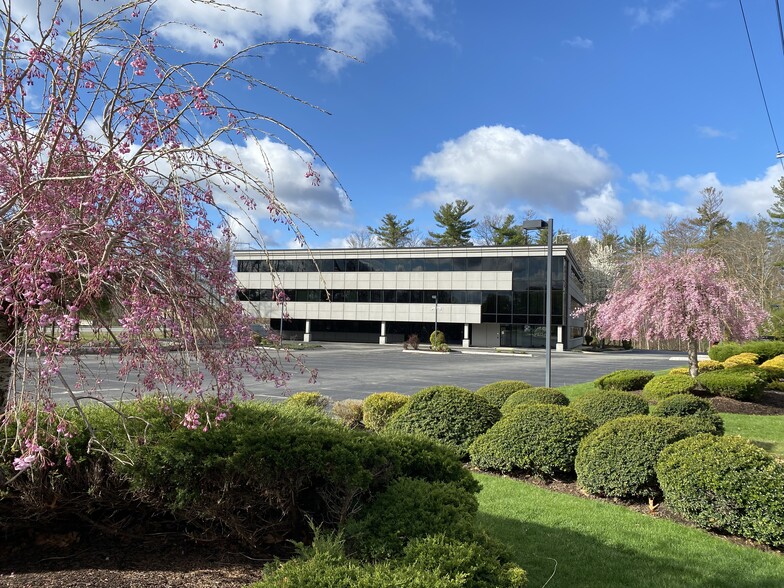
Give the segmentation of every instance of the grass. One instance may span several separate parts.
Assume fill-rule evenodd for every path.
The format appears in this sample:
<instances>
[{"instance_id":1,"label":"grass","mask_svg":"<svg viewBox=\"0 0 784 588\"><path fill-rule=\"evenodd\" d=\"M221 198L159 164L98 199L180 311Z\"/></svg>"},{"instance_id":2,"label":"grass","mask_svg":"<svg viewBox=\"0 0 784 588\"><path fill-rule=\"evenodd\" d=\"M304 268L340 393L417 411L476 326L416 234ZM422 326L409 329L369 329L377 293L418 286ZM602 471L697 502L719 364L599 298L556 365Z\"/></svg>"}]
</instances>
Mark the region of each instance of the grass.
<instances>
[{"instance_id":1,"label":"grass","mask_svg":"<svg viewBox=\"0 0 784 588\"><path fill-rule=\"evenodd\" d=\"M726 435L739 435L751 440L755 444L773 453L784 455L784 416L768 416L720 413L724 422Z\"/></svg>"},{"instance_id":2,"label":"grass","mask_svg":"<svg viewBox=\"0 0 784 588\"><path fill-rule=\"evenodd\" d=\"M735 544L706 532L670 521L635 512L614 504L554 492L507 478L478 474L483 489L479 496L480 506L479 523L509 548L515 562L528 571L530 588L548 587L617 588L762 588L781 588L784 584L784 555Z\"/></svg>"},{"instance_id":3,"label":"grass","mask_svg":"<svg viewBox=\"0 0 784 588\"><path fill-rule=\"evenodd\" d=\"M558 390L569 398L570 402L575 399L587 393L597 389L592 381L588 382L558 387Z\"/></svg>"}]
</instances>

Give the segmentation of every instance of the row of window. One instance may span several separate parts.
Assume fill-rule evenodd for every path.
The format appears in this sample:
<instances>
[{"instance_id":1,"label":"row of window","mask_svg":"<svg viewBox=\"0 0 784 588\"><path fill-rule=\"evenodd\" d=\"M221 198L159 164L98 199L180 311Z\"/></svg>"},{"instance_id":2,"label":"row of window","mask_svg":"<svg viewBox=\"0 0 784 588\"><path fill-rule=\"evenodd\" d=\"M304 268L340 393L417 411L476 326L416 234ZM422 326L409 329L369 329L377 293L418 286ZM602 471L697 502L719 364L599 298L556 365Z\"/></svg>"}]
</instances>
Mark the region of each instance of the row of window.
<instances>
[{"instance_id":1,"label":"row of window","mask_svg":"<svg viewBox=\"0 0 784 588\"><path fill-rule=\"evenodd\" d=\"M420 272L445 271L512 271L523 277L528 276L546 278L546 257L474 257L375 259L371 258L353 259L331 259L271 260L238 260L237 273L282 272ZM553 279L563 279L564 257L553 259Z\"/></svg>"},{"instance_id":2,"label":"row of window","mask_svg":"<svg viewBox=\"0 0 784 588\"><path fill-rule=\"evenodd\" d=\"M481 305L482 314L525 315L543 315L545 311L545 290L536 288L513 292L500 291L453 290L449 291L387 290L330 290L331 300L336 303L351 302L365 303L433 304L435 299L441 304L470 304ZM285 292L291 301L300 302L328 302L327 292L319 289L298 289ZM238 291L237 296L240 301L273 301L272 290L246 289ZM552 310L553 315L561 316L563 309L563 289L553 289Z\"/></svg>"}]
</instances>

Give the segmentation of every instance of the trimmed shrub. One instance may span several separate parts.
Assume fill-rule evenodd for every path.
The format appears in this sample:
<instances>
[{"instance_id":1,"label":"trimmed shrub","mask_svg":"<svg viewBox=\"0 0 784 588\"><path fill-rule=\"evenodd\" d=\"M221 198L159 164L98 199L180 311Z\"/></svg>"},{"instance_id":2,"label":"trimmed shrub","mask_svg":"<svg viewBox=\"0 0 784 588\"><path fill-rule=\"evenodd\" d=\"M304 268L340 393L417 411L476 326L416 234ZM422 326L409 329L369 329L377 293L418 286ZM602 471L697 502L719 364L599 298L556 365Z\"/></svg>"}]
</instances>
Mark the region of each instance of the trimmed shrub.
<instances>
[{"instance_id":1,"label":"trimmed shrub","mask_svg":"<svg viewBox=\"0 0 784 588\"><path fill-rule=\"evenodd\" d=\"M611 389L627 391L641 390L655 375L653 372L644 370L620 370L607 374L595 380L594 384L599 388L604 390Z\"/></svg>"},{"instance_id":2,"label":"trimmed shrub","mask_svg":"<svg viewBox=\"0 0 784 588\"><path fill-rule=\"evenodd\" d=\"M591 494L621 498L648 498L660 495L660 489L656 478L655 465L662 450L668 445L685 437L687 433L679 424L671 420L653 416L630 416L609 421L585 437L579 446L575 461L578 484Z\"/></svg>"},{"instance_id":3,"label":"trimmed shrub","mask_svg":"<svg viewBox=\"0 0 784 588\"><path fill-rule=\"evenodd\" d=\"M477 438L471 446L470 453L473 464L484 469L504 471L520 470L540 475L553 476L573 473L575 457L580 440L596 427L593 421L572 408L549 404L534 404L520 406L505 416L486 433Z\"/></svg>"},{"instance_id":4,"label":"trimmed shrub","mask_svg":"<svg viewBox=\"0 0 784 588\"><path fill-rule=\"evenodd\" d=\"M399 410L409 402L409 396L393 392L380 392L369 395L364 401L363 406L363 422L368 429L378 431L383 430L386 426L390 418Z\"/></svg>"},{"instance_id":5,"label":"trimmed shrub","mask_svg":"<svg viewBox=\"0 0 784 588\"><path fill-rule=\"evenodd\" d=\"M467 455L468 447L476 437L491 427L500 417L500 411L494 407L484 398L466 389L453 386L433 386L419 391L410 397L410 401L391 418L387 427L390 431L424 435L453 447L463 456Z\"/></svg>"},{"instance_id":6,"label":"trimmed shrub","mask_svg":"<svg viewBox=\"0 0 784 588\"><path fill-rule=\"evenodd\" d=\"M754 366L758 364L761 358L756 353L744 352L732 356L723 361L724 368L730 368L742 366Z\"/></svg>"},{"instance_id":7,"label":"trimmed shrub","mask_svg":"<svg viewBox=\"0 0 784 588\"><path fill-rule=\"evenodd\" d=\"M363 428L363 401L356 399L348 399L335 402L332 407L332 413L343 425L349 428Z\"/></svg>"},{"instance_id":8,"label":"trimmed shrub","mask_svg":"<svg viewBox=\"0 0 784 588\"><path fill-rule=\"evenodd\" d=\"M475 495L454 484L403 478L394 482L361 512L358 518L349 520L344 528L351 552L362 559L375 561L399 557L410 540L436 534L443 534L447 537L462 540L471 540L475 533L474 520L479 505Z\"/></svg>"},{"instance_id":9,"label":"trimmed shrub","mask_svg":"<svg viewBox=\"0 0 784 588\"><path fill-rule=\"evenodd\" d=\"M769 341L748 341L742 345L742 351L757 354L761 362L766 361L784 353L784 341L774 340Z\"/></svg>"},{"instance_id":10,"label":"trimmed shrub","mask_svg":"<svg viewBox=\"0 0 784 588\"><path fill-rule=\"evenodd\" d=\"M777 547L784 547L784 465L778 462L769 454L741 437L716 437L709 435L699 435L675 443L663 451L657 463L656 470L668 507L699 526L739 535Z\"/></svg>"},{"instance_id":11,"label":"trimmed shrub","mask_svg":"<svg viewBox=\"0 0 784 588\"><path fill-rule=\"evenodd\" d=\"M711 346L708 351L709 358L714 361L722 362L729 358L742 352L743 351L742 347L739 343L729 342L723 342Z\"/></svg>"},{"instance_id":12,"label":"trimmed shrub","mask_svg":"<svg viewBox=\"0 0 784 588\"><path fill-rule=\"evenodd\" d=\"M523 381L509 380L503 380L483 386L476 391L477 394L484 397L494 406L500 409L508 397L519 390L531 388L531 385Z\"/></svg>"},{"instance_id":13,"label":"trimmed shrub","mask_svg":"<svg viewBox=\"0 0 784 588\"><path fill-rule=\"evenodd\" d=\"M722 369L726 368L723 363L711 360L703 360L698 362L698 374ZM681 374L690 375L690 370L688 366L684 367L680 367L674 368L669 371L670 374Z\"/></svg>"},{"instance_id":14,"label":"trimmed shrub","mask_svg":"<svg viewBox=\"0 0 784 588\"><path fill-rule=\"evenodd\" d=\"M643 388L643 397L650 401L659 401L672 395L689 393L696 387L697 383L695 379L688 375L676 374L666 374L653 377Z\"/></svg>"},{"instance_id":15,"label":"trimmed shrub","mask_svg":"<svg viewBox=\"0 0 784 588\"><path fill-rule=\"evenodd\" d=\"M432 332L429 338L431 348L437 348L445 343L445 336L443 332L437 330Z\"/></svg>"},{"instance_id":16,"label":"trimmed shrub","mask_svg":"<svg viewBox=\"0 0 784 588\"><path fill-rule=\"evenodd\" d=\"M434 535L411 541L405 548L401 562L408 565L436 571L450 578L465 577L465 586L473 588L516 588L526 586L527 576L523 569L513 564L502 564L499 560L499 555L485 545L475 542L469 543L456 540L443 535Z\"/></svg>"},{"instance_id":17,"label":"trimmed shrub","mask_svg":"<svg viewBox=\"0 0 784 588\"><path fill-rule=\"evenodd\" d=\"M757 368L735 368L701 374L697 378L697 382L711 394L744 401L754 401L760 397L765 387L765 380L758 372L764 371Z\"/></svg>"},{"instance_id":18,"label":"trimmed shrub","mask_svg":"<svg viewBox=\"0 0 784 588\"><path fill-rule=\"evenodd\" d=\"M778 355L778 356L763 362L759 367L767 372L771 381L784 378L784 355Z\"/></svg>"},{"instance_id":19,"label":"trimmed shrub","mask_svg":"<svg viewBox=\"0 0 784 588\"><path fill-rule=\"evenodd\" d=\"M326 410L330 402L330 398L317 392L302 391L304 392L293 393L285 402L285 403L291 406L297 406L315 408Z\"/></svg>"},{"instance_id":20,"label":"trimmed shrub","mask_svg":"<svg viewBox=\"0 0 784 588\"><path fill-rule=\"evenodd\" d=\"M536 404L550 404L564 406L569 405L569 400L563 393L556 389L544 387L533 387L517 391L509 396L500 409L503 415L511 413L517 406Z\"/></svg>"},{"instance_id":21,"label":"trimmed shrub","mask_svg":"<svg viewBox=\"0 0 784 588\"><path fill-rule=\"evenodd\" d=\"M612 390L589 392L571 402L569 406L590 418L598 426L617 418L628 416L648 414L649 408L648 402L639 396L628 392Z\"/></svg>"},{"instance_id":22,"label":"trimmed shrub","mask_svg":"<svg viewBox=\"0 0 784 588\"><path fill-rule=\"evenodd\" d=\"M691 434L708 433L721 436L724 432L724 424L722 419L712 406L709 401L690 394L678 394L664 399L651 409L651 415L666 418L675 418Z\"/></svg>"}]
</instances>

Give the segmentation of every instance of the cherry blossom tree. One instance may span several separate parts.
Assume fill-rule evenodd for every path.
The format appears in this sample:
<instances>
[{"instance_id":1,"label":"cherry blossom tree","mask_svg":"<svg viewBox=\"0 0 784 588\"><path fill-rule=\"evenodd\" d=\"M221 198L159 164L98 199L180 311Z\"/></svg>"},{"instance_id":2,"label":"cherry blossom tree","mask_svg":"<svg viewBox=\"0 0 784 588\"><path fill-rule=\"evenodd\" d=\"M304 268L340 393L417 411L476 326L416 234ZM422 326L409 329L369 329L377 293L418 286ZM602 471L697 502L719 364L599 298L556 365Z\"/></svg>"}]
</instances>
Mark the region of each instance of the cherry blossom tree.
<instances>
[{"instance_id":1,"label":"cherry blossom tree","mask_svg":"<svg viewBox=\"0 0 784 588\"><path fill-rule=\"evenodd\" d=\"M756 336L767 315L745 288L726 276L725 267L721 260L703 255L677 256L665 254L658 258L649 259L633 268L630 275L623 283L617 282L596 311L596 324L603 336L613 339L632 339L642 336L653 338L678 339L687 342L690 373L696 377L698 344L700 340L718 341L727 338L734 340L745 340Z\"/></svg>"},{"instance_id":2,"label":"cherry blossom tree","mask_svg":"<svg viewBox=\"0 0 784 588\"><path fill-rule=\"evenodd\" d=\"M260 139L286 134L314 159L302 160L302 173L318 184L320 169L328 169L308 144L282 122L235 105L223 90L226 84L238 84L244 89L283 92L246 73L242 65L276 43L261 43L225 57L220 39L204 40L216 52L217 60L194 59L161 41L166 24L156 16L156 0L124 2L38 2L37 12L21 12L36 4L3 1L0 14L4 43L0 57L0 409L6 423L15 420L23 467L35 462L50 439L41 439L32 414L57 419L50 396L53 383L66 388L78 409L84 399L99 397L99 385L81 363L80 321L92 321L92 332L104 334L105 348L118 349L119 378L135 373L139 380L138 393L182 393L198 399L218 397L212 412L183 414L183 424L193 428L210 426L236 394L244 394L243 375L284 383L293 371L304 367L254 349L248 320L236 299L236 283L230 266L231 226L253 231L255 207L264 206L272 219L285 224L302 240L292 216L275 194L271 168L260 178L243 167L238 154L243 148L261 148ZM78 382L66 382L60 373L65 361L77 365ZM193 0L195 4L231 6L211 0Z\"/></svg>"}]
</instances>

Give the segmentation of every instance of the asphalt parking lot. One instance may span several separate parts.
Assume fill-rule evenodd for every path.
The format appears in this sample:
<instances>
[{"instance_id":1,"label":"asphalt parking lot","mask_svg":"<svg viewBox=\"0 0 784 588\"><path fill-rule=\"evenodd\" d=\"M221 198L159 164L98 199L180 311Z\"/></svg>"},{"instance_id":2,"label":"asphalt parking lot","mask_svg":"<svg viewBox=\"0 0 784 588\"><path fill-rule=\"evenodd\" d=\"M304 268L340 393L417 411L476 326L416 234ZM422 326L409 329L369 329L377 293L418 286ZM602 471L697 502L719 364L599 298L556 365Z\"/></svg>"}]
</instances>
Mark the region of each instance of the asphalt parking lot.
<instances>
[{"instance_id":1,"label":"asphalt parking lot","mask_svg":"<svg viewBox=\"0 0 784 588\"><path fill-rule=\"evenodd\" d=\"M321 347L302 352L307 366L319 370L316 383L310 384L306 375L294 374L286 391L268 382L245 381L247 387L257 399L281 400L291 393L301 391L318 391L336 400L352 398L361 399L374 392L391 391L410 394L430 385L449 384L475 389L485 384L504 379L522 380L536 386L544 385L545 354L543 350L529 350L527 355L514 355L473 348L446 354L427 352L406 352L398 345L381 346L369 344L323 343ZM576 352L552 352L552 382L553 387L589 381L617 369L646 369L657 371L686 364L686 353L634 350L625 352L586 353ZM132 398L133 382L117 381L111 357L106 366L99 365L99 359L87 356L85 360L97 378L101 379L104 399ZM62 390L54 390L56 400L67 401L67 394ZM68 365L62 371L68 381L74 377Z\"/></svg>"}]
</instances>

